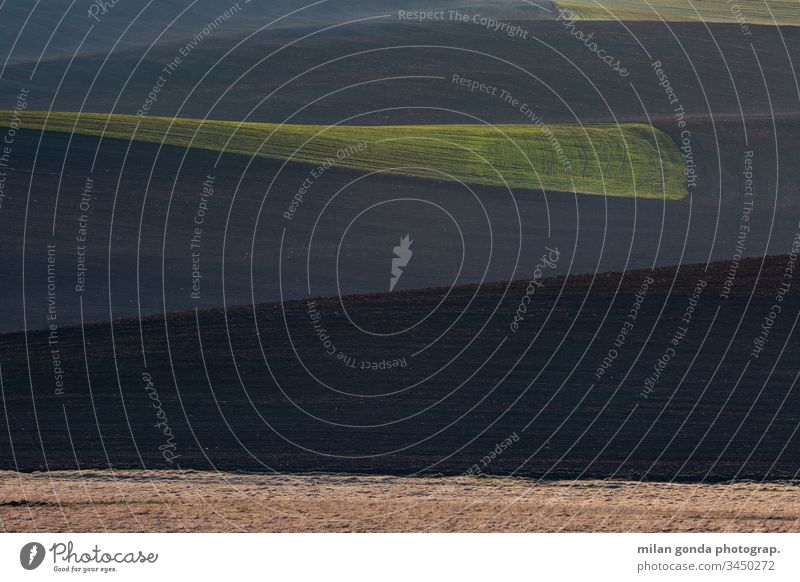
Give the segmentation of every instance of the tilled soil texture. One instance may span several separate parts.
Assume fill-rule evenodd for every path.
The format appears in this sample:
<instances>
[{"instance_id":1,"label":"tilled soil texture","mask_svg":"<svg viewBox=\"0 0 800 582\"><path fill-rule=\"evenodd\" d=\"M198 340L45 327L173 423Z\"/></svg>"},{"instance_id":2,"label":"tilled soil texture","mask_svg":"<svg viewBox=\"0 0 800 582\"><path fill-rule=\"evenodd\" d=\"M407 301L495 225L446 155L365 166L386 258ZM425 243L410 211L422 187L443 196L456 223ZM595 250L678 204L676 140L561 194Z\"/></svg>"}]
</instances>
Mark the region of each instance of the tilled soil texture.
<instances>
[{"instance_id":1,"label":"tilled soil texture","mask_svg":"<svg viewBox=\"0 0 800 582\"><path fill-rule=\"evenodd\" d=\"M531 188L507 190L329 168L306 192L300 205L293 201L317 168L150 144L19 130L11 148L0 210L0 273L0 294L8 307L0 321L0 332L48 327L50 268L57 281L57 325L182 310L387 290L392 249L405 234L413 235L417 256L400 285L405 289L525 278L546 245L570 257L553 268L554 273L591 273L782 253L790 247L800 215L800 166L795 145L800 139L800 87L794 66L800 56L800 27L756 27L746 36L737 24L580 22L577 27L625 65L628 77L610 68L561 22L507 19L528 35L513 38L471 23L401 21L393 8L381 4L388 18L358 22L316 30L282 26L247 35L260 21L246 10L193 49L169 77L145 115L317 124L513 123L543 131L540 124L634 121L662 128L682 149L697 181L685 201L625 200L540 191L532 173ZM0 86L8 110L24 92L28 109L138 113L166 66L186 47L170 32L148 50L130 45L126 36L112 52L98 52L91 34L87 52L7 63ZM87 285L79 294L75 290L80 260ZM204 220L199 243L194 241L197 218ZM85 232L85 249L76 244L79 228ZM203 13L175 25L180 32ZM111 14L98 34L114 29ZM336 3L342 17L354 3ZM480 1L468 6L483 14Z\"/></svg>"},{"instance_id":2,"label":"tilled soil texture","mask_svg":"<svg viewBox=\"0 0 800 582\"><path fill-rule=\"evenodd\" d=\"M578 278L546 278L546 262L559 259L546 253L529 281L297 301L238 308L190 311L160 316L1 336L4 426L0 433L0 467L27 470L126 467L301 471L338 471L403 475L483 473L548 478L610 478L697 481L794 478L800 466L798 439L800 396L795 388L800 343L795 330L800 307L792 255L759 259Z\"/></svg>"},{"instance_id":3,"label":"tilled soil texture","mask_svg":"<svg viewBox=\"0 0 800 582\"><path fill-rule=\"evenodd\" d=\"M87 471L22 474L0 472L0 528L7 532L133 532L574 532L797 532L800 528L800 504L797 485L745 483L708 485L606 481L555 481L539 482L502 478L413 478L327 474L287 475L165 471L139 472Z\"/></svg>"},{"instance_id":4,"label":"tilled soil texture","mask_svg":"<svg viewBox=\"0 0 800 582\"><path fill-rule=\"evenodd\" d=\"M321 30L267 28L253 35L222 29L206 38L164 76L164 67L179 57L186 44L173 40L148 48L117 48L113 51L8 64L1 85L9 98L23 87L30 88L29 109L117 113L153 115L287 123L402 124L451 123L535 123L520 105L525 104L546 123L639 121L663 120L675 125L675 110L681 105L687 119L731 117L740 123L759 117L770 118L799 113L800 99L796 69L800 50L800 27L756 27L746 36L737 25L669 22L614 22L514 21L526 38L511 37L470 22L431 21L422 24L398 19L397 12L386 11L387 18L349 23ZM160 75L166 77L155 100L147 99ZM617 71L598 56L599 52L620 65ZM476 86L459 80L478 81Z\"/></svg>"},{"instance_id":5,"label":"tilled soil texture","mask_svg":"<svg viewBox=\"0 0 800 582\"><path fill-rule=\"evenodd\" d=\"M362 172L334 166L323 172L313 166L197 150L51 132L17 131L0 205L0 273L0 293L7 307L0 319L0 332L48 327L53 298L59 325L177 311L322 296L388 291L393 249L407 233L414 242L415 259L404 272L398 290L528 278L545 247L558 248L563 256L550 274L603 272L784 253L790 248L800 220L800 164L793 159L800 136L800 124L791 120L747 122L747 131L735 120L724 123L694 122L691 144L700 184L685 200L645 200L568 194L531 189L509 189Z\"/></svg>"}]
</instances>

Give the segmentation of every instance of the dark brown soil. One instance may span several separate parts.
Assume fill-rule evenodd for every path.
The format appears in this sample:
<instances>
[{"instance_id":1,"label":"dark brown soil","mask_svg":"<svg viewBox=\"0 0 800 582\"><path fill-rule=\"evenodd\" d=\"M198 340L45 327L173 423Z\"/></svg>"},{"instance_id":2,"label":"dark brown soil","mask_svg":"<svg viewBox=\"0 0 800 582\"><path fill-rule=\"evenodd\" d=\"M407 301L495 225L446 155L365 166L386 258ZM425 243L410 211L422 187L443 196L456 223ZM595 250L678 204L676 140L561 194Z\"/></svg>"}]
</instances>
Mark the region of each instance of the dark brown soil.
<instances>
[{"instance_id":1,"label":"dark brown soil","mask_svg":"<svg viewBox=\"0 0 800 582\"><path fill-rule=\"evenodd\" d=\"M525 290L525 283L456 288L436 309L445 292L437 289L344 298L347 313L362 326L376 333L395 333L434 312L411 332L388 336L366 335L348 323L338 299L319 299L313 303L327 338L352 361L390 362L404 357L407 366L364 371L327 352L314 329L307 301L172 314L168 318L155 317L59 329L58 342L65 381L64 395L56 395L47 332L2 335L4 413L0 464L9 469L149 467L351 471L402 474L480 472L553 478L604 477L669 480L794 479L800 464L797 429L800 397L794 387L800 343L794 329L800 307L796 285L783 299L762 351L754 357L754 343L774 305L789 259L786 255L765 259L757 285L752 288L762 260L744 262L728 299L721 296L729 264L698 265L656 270L632 329L621 347L614 343L649 272L605 275L597 278L543 279L516 333L509 328ZM671 345L675 351L648 393L645 382ZM595 375L612 348L618 355L599 378ZM691 296L700 281L706 285L696 302ZM415 357L411 356L441 335L440 339ZM685 336L671 344L681 327Z\"/></svg>"}]
</instances>

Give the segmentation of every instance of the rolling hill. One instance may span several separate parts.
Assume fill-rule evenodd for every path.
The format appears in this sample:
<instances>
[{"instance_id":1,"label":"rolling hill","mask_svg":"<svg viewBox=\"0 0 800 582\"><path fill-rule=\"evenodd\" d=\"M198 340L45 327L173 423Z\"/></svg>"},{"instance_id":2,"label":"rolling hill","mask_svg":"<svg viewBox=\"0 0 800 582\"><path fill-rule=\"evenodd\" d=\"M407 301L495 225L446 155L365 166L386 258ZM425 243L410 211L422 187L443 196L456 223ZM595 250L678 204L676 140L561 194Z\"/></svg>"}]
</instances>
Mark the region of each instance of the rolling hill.
<instances>
[{"instance_id":1,"label":"rolling hill","mask_svg":"<svg viewBox=\"0 0 800 582\"><path fill-rule=\"evenodd\" d=\"M89 113L27 111L21 114L21 125L26 129L53 131L195 148L320 165L325 169L335 166L450 181L515 188L613 196L680 200L686 195L683 159L674 142L663 131L641 124L599 125L497 125L348 126L296 125ZM10 125L15 112L0 112L0 125Z\"/></svg>"}]
</instances>

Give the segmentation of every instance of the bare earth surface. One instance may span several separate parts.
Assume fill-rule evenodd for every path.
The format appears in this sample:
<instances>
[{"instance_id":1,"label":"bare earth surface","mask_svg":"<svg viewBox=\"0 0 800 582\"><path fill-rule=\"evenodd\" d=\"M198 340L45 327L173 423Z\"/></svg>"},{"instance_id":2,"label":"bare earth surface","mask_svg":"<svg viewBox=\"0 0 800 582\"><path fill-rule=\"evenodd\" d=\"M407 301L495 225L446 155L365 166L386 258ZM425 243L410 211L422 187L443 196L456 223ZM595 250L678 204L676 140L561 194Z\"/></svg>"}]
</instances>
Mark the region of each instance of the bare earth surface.
<instances>
[{"instance_id":1,"label":"bare earth surface","mask_svg":"<svg viewBox=\"0 0 800 582\"><path fill-rule=\"evenodd\" d=\"M162 471L107 471L36 473L0 472L0 527L7 532L151 531L358 532L438 532L647 531L800 532L800 486L786 483L685 484L608 481L561 481L539 482L503 478L426 478L321 474L287 475Z\"/></svg>"}]
</instances>

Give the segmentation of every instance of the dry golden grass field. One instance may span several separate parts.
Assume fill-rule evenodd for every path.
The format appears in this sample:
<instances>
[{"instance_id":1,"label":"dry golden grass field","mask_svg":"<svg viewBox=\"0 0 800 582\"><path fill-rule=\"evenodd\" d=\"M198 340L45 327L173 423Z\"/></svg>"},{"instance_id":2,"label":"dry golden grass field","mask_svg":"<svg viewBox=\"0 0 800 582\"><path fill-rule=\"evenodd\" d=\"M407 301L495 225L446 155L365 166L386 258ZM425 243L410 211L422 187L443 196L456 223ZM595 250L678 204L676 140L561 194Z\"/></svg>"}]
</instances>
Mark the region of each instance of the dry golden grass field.
<instances>
[{"instance_id":1,"label":"dry golden grass field","mask_svg":"<svg viewBox=\"0 0 800 582\"><path fill-rule=\"evenodd\" d=\"M534 481L494 478L422 478L320 474L284 475L162 471L91 471L83 472L26 473L0 472L0 527L7 532L82 532L86 531L133 532L475 532L598 532L800 532L800 486L780 483L685 484L608 481Z\"/></svg>"}]
</instances>

